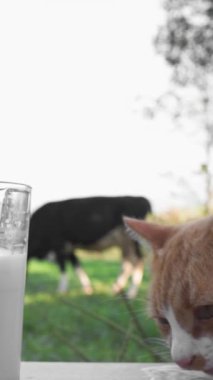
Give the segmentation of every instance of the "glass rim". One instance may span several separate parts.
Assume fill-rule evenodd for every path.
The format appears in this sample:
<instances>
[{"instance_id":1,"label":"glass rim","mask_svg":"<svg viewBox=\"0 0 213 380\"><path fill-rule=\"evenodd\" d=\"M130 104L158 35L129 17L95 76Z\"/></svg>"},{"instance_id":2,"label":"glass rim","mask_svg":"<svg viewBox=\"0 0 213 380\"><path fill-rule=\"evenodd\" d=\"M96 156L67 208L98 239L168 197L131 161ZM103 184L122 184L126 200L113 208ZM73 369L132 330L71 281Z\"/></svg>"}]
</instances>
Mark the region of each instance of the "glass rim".
<instances>
[{"instance_id":1,"label":"glass rim","mask_svg":"<svg viewBox=\"0 0 213 380\"><path fill-rule=\"evenodd\" d=\"M0 189L3 186L9 188L15 189L17 190L31 192L32 188L31 186L23 183L14 182L6 181L0 181Z\"/></svg>"}]
</instances>

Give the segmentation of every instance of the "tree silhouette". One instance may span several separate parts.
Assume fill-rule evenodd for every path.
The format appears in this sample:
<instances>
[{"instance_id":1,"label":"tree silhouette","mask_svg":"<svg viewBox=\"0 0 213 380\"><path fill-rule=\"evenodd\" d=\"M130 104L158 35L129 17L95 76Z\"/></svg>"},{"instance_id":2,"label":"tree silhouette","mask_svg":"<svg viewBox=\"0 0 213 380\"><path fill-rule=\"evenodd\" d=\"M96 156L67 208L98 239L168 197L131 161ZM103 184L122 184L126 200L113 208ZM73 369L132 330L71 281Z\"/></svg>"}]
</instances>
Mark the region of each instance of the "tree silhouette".
<instances>
[{"instance_id":1,"label":"tree silhouette","mask_svg":"<svg viewBox=\"0 0 213 380\"><path fill-rule=\"evenodd\" d=\"M205 210L207 214L210 210L211 190L211 154L213 147L213 40L213 0L165 0L163 4L166 14L165 24L159 27L154 43L157 52L163 56L172 69L171 81L173 84L173 89L156 100L151 116L155 115L157 110L164 108L168 108L166 102L164 101L165 97L172 97L177 102L171 113L172 118L178 125L187 126L183 121L187 116L190 120L196 119L196 128L202 130L204 137L202 143L205 150L206 159L201 165L200 170L205 179L206 193Z\"/></svg>"}]
</instances>

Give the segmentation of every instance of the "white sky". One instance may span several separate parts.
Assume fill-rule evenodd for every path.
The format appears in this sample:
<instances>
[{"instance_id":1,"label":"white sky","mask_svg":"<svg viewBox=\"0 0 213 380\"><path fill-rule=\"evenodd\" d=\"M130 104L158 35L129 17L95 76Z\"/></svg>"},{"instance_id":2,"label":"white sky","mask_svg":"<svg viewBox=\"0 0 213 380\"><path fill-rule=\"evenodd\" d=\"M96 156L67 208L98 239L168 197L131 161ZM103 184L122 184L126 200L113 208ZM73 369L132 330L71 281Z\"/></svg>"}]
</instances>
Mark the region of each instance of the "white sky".
<instances>
[{"instance_id":1,"label":"white sky","mask_svg":"<svg viewBox=\"0 0 213 380\"><path fill-rule=\"evenodd\" d=\"M12 1L0 1L0 117L1 139L0 157L1 161L0 179L27 183L33 187L32 200L32 210L50 200L92 195L144 195L150 198L156 211L176 205L177 201L170 193L178 191L178 186L160 174L172 171L178 175L189 175L196 167L200 154L196 145L191 146L191 141L180 134L168 132L166 119L161 118L158 122L152 123L141 116L139 98L155 96L163 91L167 86L168 73L162 59L156 55L151 42L162 16L159 0L42 0ZM188 198L178 199L179 203L195 199L196 184L191 183L192 191L187 193Z\"/></svg>"}]
</instances>

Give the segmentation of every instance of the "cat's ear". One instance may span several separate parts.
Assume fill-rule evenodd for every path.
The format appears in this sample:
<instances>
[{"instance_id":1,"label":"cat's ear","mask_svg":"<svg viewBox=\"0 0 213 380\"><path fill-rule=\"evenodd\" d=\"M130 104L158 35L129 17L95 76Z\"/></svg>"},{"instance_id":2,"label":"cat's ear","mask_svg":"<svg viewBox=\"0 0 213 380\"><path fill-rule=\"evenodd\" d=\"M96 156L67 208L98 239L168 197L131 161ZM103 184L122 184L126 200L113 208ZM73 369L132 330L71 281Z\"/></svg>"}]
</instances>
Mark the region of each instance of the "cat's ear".
<instances>
[{"instance_id":1,"label":"cat's ear","mask_svg":"<svg viewBox=\"0 0 213 380\"><path fill-rule=\"evenodd\" d=\"M165 226L158 224L147 222L143 220L135 219L136 218L123 217L124 224L126 225L127 229L129 229L138 235L138 236L143 238L150 242L153 247L157 249L162 249L168 239L174 234L176 230L174 227L170 226Z\"/></svg>"}]
</instances>

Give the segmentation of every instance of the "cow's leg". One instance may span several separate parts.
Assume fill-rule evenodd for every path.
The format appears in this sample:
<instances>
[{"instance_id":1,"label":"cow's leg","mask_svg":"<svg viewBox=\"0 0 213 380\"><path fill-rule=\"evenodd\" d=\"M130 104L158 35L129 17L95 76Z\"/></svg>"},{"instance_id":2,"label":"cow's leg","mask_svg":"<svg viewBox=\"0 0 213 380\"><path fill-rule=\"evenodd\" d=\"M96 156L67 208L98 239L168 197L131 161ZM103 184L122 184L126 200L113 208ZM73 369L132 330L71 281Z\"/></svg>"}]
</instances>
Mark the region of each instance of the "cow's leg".
<instances>
[{"instance_id":1,"label":"cow's leg","mask_svg":"<svg viewBox=\"0 0 213 380\"><path fill-rule=\"evenodd\" d=\"M128 235L124 232L122 232L119 243L122 251L122 258L123 262L122 267L122 271L116 282L113 287L115 293L119 293L124 289L128 281L131 277L131 283L127 291L127 297L132 299L136 297L143 277L143 253L138 243L130 239Z\"/></svg>"},{"instance_id":2,"label":"cow's leg","mask_svg":"<svg viewBox=\"0 0 213 380\"><path fill-rule=\"evenodd\" d=\"M77 275L82 286L83 290L85 294L90 295L93 293L93 290L91 282L87 274L81 266L81 264L78 258L75 254L73 250L71 252L70 250L68 257Z\"/></svg>"},{"instance_id":3,"label":"cow's leg","mask_svg":"<svg viewBox=\"0 0 213 380\"><path fill-rule=\"evenodd\" d=\"M58 285L58 287L57 291L62 294L67 292L69 287L69 283L68 276L66 272L66 261L64 253L60 253L62 254L57 254L57 262L59 266L60 270L60 277Z\"/></svg>"},{"instance_id":4,"label":"cow's leg","mask_svg":"<svg viewBox=\"0 0 213 380\"><path fill-rule=\"evenodd\" d=\"M81 284L84 292L85 294L90 295L93 293L93 290L91 282L88 276L82 267L77 267L75 268L76 274L77 274Z\"/></svg>"},{"instance_id":5,"label":"cow's leg","mask_svg":"<svg viewBox=\"0 0 213 380\"><path fill-rule=\"evenodd\" d=\"M131 276L131 283L127 292L127 296L130 300L136 297L138 293L141 282L142 282L144 270L143 255L142 248L140 248L138 243L137 242L133 242L134 246L134 251L132 251L130 259L132 263L133 267L132 273Z\"/></svg>"},{"instance_id":6,"label":"cow's leg","mask_svg":"<svg viewBox=\"0 0 213 380\"><path fill-rule=\"evenodd\" d=\"M116 281L113 286L113 290L115 294L117 294L121 292L125 287L126 286L130 276L131 276L133 268L133 266L131 262L127 260L124 259L122 264L122 268L121 273L118 277Z\"/></svg>"},{"instance_id":7,"label":"cow's leg","mask_svg":"<svg viewBox=\"0 0 213 380\"><path fill-rule=\"evenodd\" d=\"M143 261L141 260L139 260L137 264L137 265L134 266L131 277L131 283L129 288L127 292L127 297L130 299L132 299L136 297L138 293L141 282L142 282L144 269Z\"/></svg>"},{"instance_id":8,"label":"cow's leg","mask_svg":"<svg viewBox=\"0 0 213 380\"><path fill-rule=\"evenodd\" d=\"M125 228L121 228L119 229L118 229L115 236L117 245L120 247L122 255L122 267L121 272L113 286L113 290L116 294L121 292L126 286L130 277L132 274L133 268L133 264L131 260L130 259L130 253L132 249L133 245L133 241L130 238L126 233L124 229Z\"/></svg>"}]
</instances>

